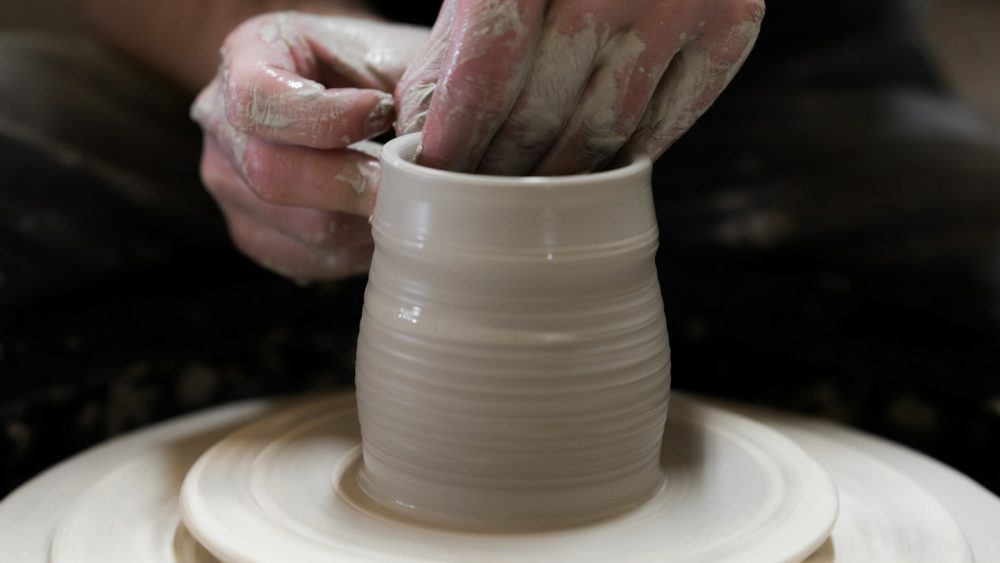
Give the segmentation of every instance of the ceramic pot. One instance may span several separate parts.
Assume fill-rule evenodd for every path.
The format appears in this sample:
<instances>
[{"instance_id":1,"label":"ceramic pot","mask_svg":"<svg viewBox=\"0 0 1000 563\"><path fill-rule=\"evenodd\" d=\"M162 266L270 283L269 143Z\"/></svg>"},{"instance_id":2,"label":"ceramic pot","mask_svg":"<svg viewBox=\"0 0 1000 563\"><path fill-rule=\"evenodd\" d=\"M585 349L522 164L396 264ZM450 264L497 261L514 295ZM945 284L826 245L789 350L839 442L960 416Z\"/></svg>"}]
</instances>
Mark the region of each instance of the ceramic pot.
<instances>
[{"instance_id":1,"label":"ceramic pot","mask_svg":"<svg viewBox=\"0 0 1000 563\"><path fill-rule=\"evenodd\" d=\"M359 478L364 491L385 507L434 524L489 530L562 526L611 515L643 502L662 483L659 455L669 393L669 346L654 258L659 236L650 192L650 159L640 156L613 170L587 175L555 177L497 177L444 172L413 164L420 138L411 134L389 142L383 149L381 185L372 221L375 244L358 345L356 382L364 461Z\"/></svg>"}]
</instances>

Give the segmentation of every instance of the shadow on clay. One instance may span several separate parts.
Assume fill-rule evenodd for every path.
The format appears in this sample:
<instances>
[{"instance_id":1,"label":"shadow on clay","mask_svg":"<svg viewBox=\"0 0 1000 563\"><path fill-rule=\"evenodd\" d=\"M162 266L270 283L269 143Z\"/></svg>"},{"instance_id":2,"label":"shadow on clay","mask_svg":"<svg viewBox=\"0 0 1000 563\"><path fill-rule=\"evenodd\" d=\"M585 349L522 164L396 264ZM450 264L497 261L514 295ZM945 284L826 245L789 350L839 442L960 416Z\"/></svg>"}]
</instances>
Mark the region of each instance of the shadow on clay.
<instances>
[{"instance_id":1,"label":"shadow on clay","mask_svg":"<svg viewBox=\"0 0 1000 563\"><path fill-rule=\"evenodd\" d=\"M666 479L695 475L705 466L705 427L696 420L697 414L677 409L671 404L664 431L660 462L660 467Z\"/></svg>"}]
</instances>

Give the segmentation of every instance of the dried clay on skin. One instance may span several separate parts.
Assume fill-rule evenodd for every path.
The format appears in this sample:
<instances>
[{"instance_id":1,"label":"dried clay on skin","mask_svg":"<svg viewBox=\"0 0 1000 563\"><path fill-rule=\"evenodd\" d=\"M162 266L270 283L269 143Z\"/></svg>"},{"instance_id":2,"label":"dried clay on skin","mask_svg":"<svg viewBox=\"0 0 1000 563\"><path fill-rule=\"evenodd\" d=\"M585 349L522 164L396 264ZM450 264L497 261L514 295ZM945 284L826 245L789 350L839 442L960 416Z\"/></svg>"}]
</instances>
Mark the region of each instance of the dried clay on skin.
<instances>
[{"instance_id":1,"label":"dried clay on skin","mask_svg":"<svg viewBox=\"0 0 1000 563\"><path fill-rule=\"evenodd\" d=\"M587 26L574 33L563 33L554 29L545 33L541 38L536 56L539 61L548 61L554 64L533 65L526 80L525 88L515 109L517 117L506 125L499 135L497 142L490 146L488 160L484 162L481 170L485 172L502 172L505 168L518 167L516 163L532 162L540 157L548 142L562 129L568 110L574 106L600 47L606 42L608 33L607 28L599 30L593 19L589 17Z\"/></svg>"},{"instance_id":2,"label":"dried clay on skin","mask_svg":"<svg viewBox=\"0 0 1000 563\"><path fill-rule=\"evenodd\" d=\"M484 46L495 45L490 39L509 35L512 43L530 31L522 19L517 3L511 0L488 0L465 24L464 30L454 29L455 2L446 5L443 17L449 18L445 28L435 31L432 43L427 45L424 55L409 72L413 75L424 79L408 85L399 95L399 120L396 130L401 134L422 131L428 110L435 96L440 98L436 103L451 112L461 112L466 110L456 105L448 105L448 92L437 88L437 81L447 78L438 74L437 70L441 68L451 49L456 49L452 56L456 60L448 61L452 68L460 67L468 62L485 56ZM518 79L506 83L507 92L504 98L512 104L522 80ZM476 41L453 44L453 34L467 31ZM486 143L489 139L469 139L470 147L476 147Z\"/></svg>"},{"instance_id":3,"label":"dried clay on skin","mask_svg":"<svg viewBox=\"0 0 1000 563\"><path fill-rule=\"evenodd\" d=\"M722 54L729 55L725 51L729 45L745 46L737 56L720 58L718 53L709 53L693 40L676 55L665 73L650 105L639 124L639 130L650 138L645 143L663 148L690 128L711 104L711 100L703 100L707 96L715 96L718 92L710 86L719 85L720 89L726 86L736 74L751 51L759 29L759 22L748 21L734 26Z\"/></svg>"},{"instance_id":4,"label":"dried clay on skin","mask_svg":"<svg viewBox=\"0 0 1000 563\"><path fill-rule=\"evenodd\" d=\"M586 146L589 151L602 157L611 157L627 140L627 134L620 131L621 114L624 101L622 97L626 90L625 86L639 57L646 50L646 45L635 32L630 31L617 37L612 43L613 47L606 56L597 61L600 68L592 79L594 83L599 85L592 94L590 99L577 111L586 126L587 136Z\"/></svg>"},{"instance_id":5,"label":"dried clay on skin","mask_svg":"<svg viewBox=\"0 0 1000 563\"><path fill-rule=\"evenodd\" d=\"M627 140L631 130L623 131L623 124L626 120L625 115L630 109L625 107L624 97L640 56L646 51L646 45L635 31L627 31L612 38L602 47L595 62L596 71L590 76L585 99L580 101L553 150L558 151L568 142L581 138L586 139L582 146L586 152L584 159L591 162L591 166L599 166L612 157Z\"/></svg>"},{"instance_id":6,"label":"dried clay on skin","mask_svg":"<svg viewBox=\"0 0 1000 563\"><path fill-rule=\"evenodd\" d=\"M289 20L298 14L278 13L257 32L260 40L269 44L282 43L294 59L297 51L311 54L311 50L319 51L318 58L355 87L391 91L404 70L410 55L426 40L426 30L417 26L393 25L339 17L323 18L316 36L302 36L302 29L291 33ZM314 106L321 105L319 96L330 97L339 95L337 89L328 89L322 84L265 66L262 71L281 85L265 92L255 85L251 92L247 112L249 121L265 128L282 129L292 124L305 125L306 131L318 131L330 121L341 117L345 111L332 110L318 111ZM365 134L374 135L388 128L394 105L391 95L386 92L377 103L366 120ZM302 26L317 26L312 18L302 18ZM324 99L322 106L330 106L329 99ZM295 46L295 42L311 44Z\"/></svg>"},{"instance_id":7,"label":"dried clay on skin","mask_svg":"<svg viewBox=\"0 0 1000 563\"><path fill-rule=\"evenodd\" d=\"M488 0L476 11L476 18L467 24L475 30L472 35L478 39L486 37L493 38L512 33L518 36L524 35L528 30L522 21L517 2L510 0Z\"/></svg>"},{"instance_id":8,"label":"dried clay on skin","mask_svg":"<svg viewBox=\"0 0 1000 563\"><path fill-rule=\"evenodd\" d=\"M378 165L371 162L362 162L356 167L348 169L336 175L334 179L351 187L354 192L359 195L364 193L377 183L379 175L378 170Z\"/></svg>"}]
</instances>

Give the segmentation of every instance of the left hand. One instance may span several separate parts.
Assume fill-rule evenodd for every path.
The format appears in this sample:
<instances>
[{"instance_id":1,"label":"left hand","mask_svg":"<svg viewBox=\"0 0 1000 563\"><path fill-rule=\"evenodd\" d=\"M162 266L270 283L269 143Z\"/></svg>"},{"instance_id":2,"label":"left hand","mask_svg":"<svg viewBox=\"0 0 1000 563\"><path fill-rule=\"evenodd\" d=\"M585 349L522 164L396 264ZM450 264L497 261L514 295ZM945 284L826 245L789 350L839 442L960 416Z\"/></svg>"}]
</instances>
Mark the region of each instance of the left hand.
<instances>
[{"instance_id":1,"label":"left hand","mask_svg":"<svg viewBox=\"0 0 1000 563\"><path fill-rule=\"evenodd\" d=\"M620 151L640 150L656 158L705 112L742 64L755 41L764 12L763 0L446 0L428 42L396 87L399 133L424 130L419 164L456 171L512 175L552 175L578 173L602 168Z\"/></svg>"},{"instance_id":2,"label":"left hand","mask_svg":"<svg viewBox=\"0 0 1000 563\"><path fill-rule=\"evenodd\" d=\"M355 18L278 11L251 18L232 31L223 45L223 60L216 78L202 91L192 108L192 115L205 132L200 173L206 188L219 204L237 248L260 265L299 282L337 279L367 270L373 245L368 218L372 212L379 173L378 146L365 141L389 129L394 115L391 92L413 53L427 40L427 29Z\"/></svg>"}]
</instances>

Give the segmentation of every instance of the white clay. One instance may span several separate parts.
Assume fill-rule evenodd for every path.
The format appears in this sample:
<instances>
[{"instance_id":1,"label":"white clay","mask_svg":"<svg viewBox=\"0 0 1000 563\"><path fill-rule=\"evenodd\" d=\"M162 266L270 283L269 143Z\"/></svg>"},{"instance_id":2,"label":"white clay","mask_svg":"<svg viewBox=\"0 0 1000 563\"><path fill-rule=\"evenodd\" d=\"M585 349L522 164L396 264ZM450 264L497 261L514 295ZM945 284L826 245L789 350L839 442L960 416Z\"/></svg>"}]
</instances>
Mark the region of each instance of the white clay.
<instances>
[{"instance_id":1,"label":"white clay","mask_svg":"<svg viewBox=\"0 0 1000 563\"><path fill-rule=\"evenodd\" d=\"M513 33L518 36L524 35L529 30L522 20L518 6L518 2L514 0L485 0L478 8L468 24L473 31L472 36L478 38L487 38L496 37Z\"/></svg>"},{"instance_id":2,"label":"white clay","mask_svg":"<svg viewBox=\"0 0 1000 563\"><path fill-rule=\"evenodd\" d=\"M647 502L618 516L580 526L501 533L477 533L430 525L402 516L372 500L359 486L360 436L352 395L346 394L320 399L270 415L222 440L195 464L184 483L182 504L188 529L223 562L248 563L252 561L312 563L331 561L482 562L669 561L676 563L768 563L801 561L826 539L837 512L837 496L827 471L790 440L748 419L683 398L675 403L662 439L669 445L657 459L670 476Z\"/></svg>"},{"instance_id":3,"label":"white clay","mask_svg":"<svg viewBox=\"0 0 1000 563\"><path fill-rule=\"evenodd\" d=\"M535 57L539 64L531 64L520 99L515 106L518 115L506 123L490 146L486 159L481 165L482 172L491 173L512 168L524 168L523 164L510 163L533 163L545 153L548 144L559 132L585 86L598 53L607 40L607 26L599 27L589 15L586 25L574 33L564 33L554 27L544 29L540 38Z\"/></svg>"},{"instance_id":4,"label":"white clay","mask_svg":"<svg viewBox=\"0 0 1000 563\"><path fill-rule=\"evenodd\" d=\"M649 497L662 480L657 461L669 387L669 349L654 259L658 236L649 183L650 163L647 157L606 173L555 178L503 178L441 172L412 164L419 136L408 136L391 141L383 150L382 180L372 222L376 243L359 340L356 379L365 455L362 483L373 497L416 518L465 527L496 528L554 526L602 517L631 508Z\"/></svg>"},{"instance_id":5,"label":"white clay","mask_svg":"<svg viewBox=\"0 0 1000 563\"><path fill-rule=\"evenodd\" d=\"M967 563L975 560L961 528L953 516L935 497L900 470L857 447L857 435L828 422L757 408L721 403L728 410L755 419L784 434L804 448L830 471L837 485L840 513L829 540L806 563L886 561Z\"/></svg>"},{"instance_id":6,"label":"white clay","mask_svg":"<svg viewBox=\"0 0 1000 563\"><path fill-rule=\"evenodd\" d=\"M78 528L76 561L115 561L109 555L116 546L146 545L147 553L131 553L130 561L200 562L204 552L191 544L191 536L176 527L178 502L155 500L179 496L175 478L161 475L181 470L178 446L185 450L183 457L191 460L201 452L187 445L215 443L215 437L230 434L234 422L240 426L259 421L266 426L290 406L279 401L232 404L157 425L110 441L54 467L0 501L0 560L4 563L45 563L50 561L50 540L77 517L89 519L88 526ZM908 563L935 563L962 559L964 534L977 561L1000 561L1000 542L993 523L1000 521L1000 499L961 474L912 450L830 423L726 403L724 410L747 416L779 432L785 433L830 470L843 502L829 542L807 561L814 563L870 561L904 561ZM344 427L358 446L357 424L340 423L334 412L351 409L352 397L311 397L297 408L301 420L314 415L319 426L293 436L282 449L300 452L285 461L283 472L297 465L290 482L316 479L318 493L310 482L298 486L315 502L336 486L333 473L341 470L335 462L314 460L329 459L328 449L343 448ZM683 463L691 475L717 470L724 483L740 482L722 463L732 455L728 437L744 423L742 417L705 418L688 425L683 413L705 411L698 401L675 393L666 434L668 443L698 442L703 435L717 436L701 443L719 443L725 457L711 463ZM532 534L493 537L468 534L462 542L468 550L477 543L484 550L491 541L503 541L496 549L528 550L541 544L583 545L591 557L605 556L604 561L627 561L623 554L596 551L586 533L594 527L585 527L573 534ZM400 530L407 535L423 532L423 543L458 539L457 533L438 533L399 522L359 539L376 547L390 545L386 540ZM150 538L175 538L176 559L161 559L157 541L142 543L133 538L140 529L151 532ZM689 519L690 500L665 509L680 521ZM651 531L662 543L674 541L670 527ZM356 511L354 520L378 516L361 506L349 505ZM609 540L608 550L629 545L620 533ZM240 502L222 510L221 517L229 521L228 511L244 512ZM493 556L513 560L522 551L507 551ZM667 483L666 489L692 481L687 477ZM682 459L687 454L667 452L665 460ZM97 493L107 483L114 483L113 493ZM146 504L147 511L130 511L127 507ZM467 551L451 555L468 563ZM148 467L147 471L118 470L123 467ZM265 447L268 438L259 438L254 447ZM688 488L684 494L697 497L698 489ZM717 514L728 514L729 505L716 509ZM356 488L335 498L347 500ZM809 491L801 493L805 503L811 503ZM418 561L421 552L413 552L409 559ZM317 527L329 526L325 520L315 522ZM768 448L769 455L784 455ZM260 511L252 505L245 512Z\"/></svg>"}]
</instances>

